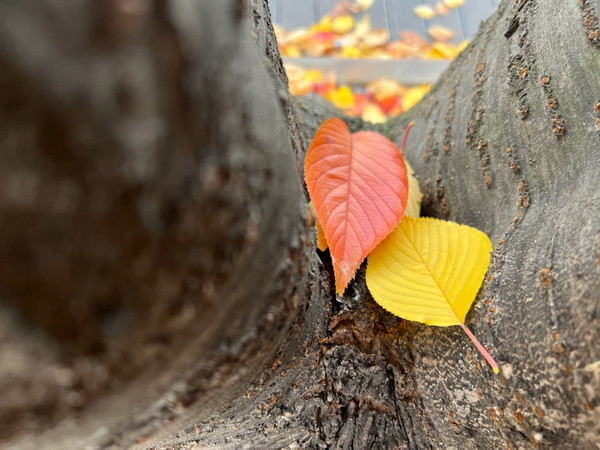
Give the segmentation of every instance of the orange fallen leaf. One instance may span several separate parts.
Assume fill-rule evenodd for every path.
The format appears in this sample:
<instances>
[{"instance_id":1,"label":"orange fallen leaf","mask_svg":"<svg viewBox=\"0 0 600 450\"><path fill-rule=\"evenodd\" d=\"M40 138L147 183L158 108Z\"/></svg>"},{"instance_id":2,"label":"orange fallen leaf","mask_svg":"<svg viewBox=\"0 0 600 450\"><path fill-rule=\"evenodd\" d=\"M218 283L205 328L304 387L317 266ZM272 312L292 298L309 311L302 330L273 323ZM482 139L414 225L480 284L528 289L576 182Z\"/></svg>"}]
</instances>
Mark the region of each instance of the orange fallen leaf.
<instances>
[{"instance_id":1,"label":"orange fallen leaf","mask_svg":"<svg viewBox=\"0 0 600 450\"><path fill-rule=\"evenodd\" d=\"M389 117L397 115L401 113L402 111L401 97L397 96L393 96L379 100L377 100L377 104L384 114Z\"/></svg>"},{"instance_id":2,"label":"orange fallen leaf","mask_svg":"<svg viewBox=\"0 0 600 450\"><path fill-rule=\"evenodd\" d=\"M406 164L400 152L392 142L375 132L363 131L351 134L347 125L341 119L333 118L325 121L315 135L307 152L305 163L305 179L308 190L329 245L335 275L336 291L341 295L367 254L393 229L403 216L408 196L408 180Z\"/></svg>"},{"instance_id":3,"label":"orange fallen leaf","mask_svg":"<svg viewBox=\"0 0 600 450\"><path fill-rule=\"evenodd\" d=\"M450 11L449 7L448 7L442 2L438 2L437 4L436 2L435 9L436 13L443 16L447 15Z\"/></svg>"},{"instance_id":4,"label":"orange fallen leaf","mask_svg":"<svg viewBox=\"0 0 600 450\"><path fill-rule=\"evenodd\" d=\"M412 46L404 42L400 41L393 41L388 43L386 47L386 51L393 57L399 59L407 58L415 53L416 49Z\"/></svg>"},{"instance_id":5,"label":"orange fallen leaf","mask_svg":"<svg viewBox=\"0 0 600 450\"><path fill-rule=\"evenodd\" d=\"M428 46L428 42L422 37L418 34L414 32L408 31L398 32L399 39L400 37L400 42L402 42L409 46L415 50L420 50L425 48Z\"/></svg>"}]
</instances>

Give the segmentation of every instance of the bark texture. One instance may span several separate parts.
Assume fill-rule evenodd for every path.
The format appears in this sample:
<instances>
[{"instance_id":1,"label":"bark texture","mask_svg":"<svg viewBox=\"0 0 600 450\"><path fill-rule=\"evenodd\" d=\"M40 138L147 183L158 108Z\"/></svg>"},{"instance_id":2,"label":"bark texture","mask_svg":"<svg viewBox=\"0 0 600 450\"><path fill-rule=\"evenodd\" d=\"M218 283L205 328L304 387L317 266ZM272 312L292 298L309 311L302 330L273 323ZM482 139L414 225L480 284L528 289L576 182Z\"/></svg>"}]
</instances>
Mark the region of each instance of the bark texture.
<instances>
[{"instance_id":1,"label":"bark texture","mask_svg":"<svg viewBox=\"0 0 600 450\"><path fill-rule=\"evenodd\" d=\"M334 295L327 255L316 254L292 155L300 168L306 146L319 123L336 112L318 103L289 97L265 2L255 1L246 17L244 2L217 0L205 2L61 2L21 0L0 5L0 100L1 127L0 226L0 416L5 447L119 447L192 448L197 445L225 447L446 448L591 448L600 445L600 196L597 189L600 152L600 54L597 0L505 0L425 100L405 115L378 128L398 142L406 123L416 120L407 152L425 195L422 213L475 226L489 234L494 244L492 266L467 324L500 362L501 376L494 376L460 329L429 327L396 319L377 306L366 289L362 269L342 298ZM367 127L354 119L352 129Z\"/></svg>"}]
</instances>

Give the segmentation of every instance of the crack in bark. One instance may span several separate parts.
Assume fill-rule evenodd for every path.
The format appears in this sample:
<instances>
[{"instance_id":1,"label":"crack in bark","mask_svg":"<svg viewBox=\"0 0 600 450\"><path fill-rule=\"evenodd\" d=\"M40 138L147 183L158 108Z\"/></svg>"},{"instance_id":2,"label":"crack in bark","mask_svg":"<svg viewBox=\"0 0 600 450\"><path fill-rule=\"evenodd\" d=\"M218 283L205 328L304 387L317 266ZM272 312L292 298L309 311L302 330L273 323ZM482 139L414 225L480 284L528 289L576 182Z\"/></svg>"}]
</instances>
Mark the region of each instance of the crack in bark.
<instances>
[{"instance_id":1,"label":"crack in bark","mask_svg":"<svg viewBox=\"0 0 600 450\"><path fill-rule=\"evenodd\" d=\"M449 93L447 109L445 118L444 118L446 125L444 133L443 144L442 148L445 154L450 153L452 144L452 127L454 119L454 110L456 99L456 95L458 84L457 82Z\"/></svg>"}]
</instances>

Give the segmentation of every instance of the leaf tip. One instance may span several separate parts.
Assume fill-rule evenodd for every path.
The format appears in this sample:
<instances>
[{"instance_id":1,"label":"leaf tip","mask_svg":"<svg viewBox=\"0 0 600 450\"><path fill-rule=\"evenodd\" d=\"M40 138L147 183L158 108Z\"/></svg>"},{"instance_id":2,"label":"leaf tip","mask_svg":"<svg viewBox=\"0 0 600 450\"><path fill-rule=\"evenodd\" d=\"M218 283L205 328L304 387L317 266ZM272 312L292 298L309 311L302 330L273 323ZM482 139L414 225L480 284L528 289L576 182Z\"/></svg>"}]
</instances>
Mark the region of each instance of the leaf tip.
<instances>
[{"instance_id":1,"label":"leaf tip","mask_svg":"<svg viewBox=\"0 0 600 450\"><path fill-rule=\"evenodd\" d=\"M358 267L346 261L339 262L334 260L333 262L334 270L335 285L336 289L336 294L343 296L346 288L355 275Z\"/></svg>"}]
</instances>

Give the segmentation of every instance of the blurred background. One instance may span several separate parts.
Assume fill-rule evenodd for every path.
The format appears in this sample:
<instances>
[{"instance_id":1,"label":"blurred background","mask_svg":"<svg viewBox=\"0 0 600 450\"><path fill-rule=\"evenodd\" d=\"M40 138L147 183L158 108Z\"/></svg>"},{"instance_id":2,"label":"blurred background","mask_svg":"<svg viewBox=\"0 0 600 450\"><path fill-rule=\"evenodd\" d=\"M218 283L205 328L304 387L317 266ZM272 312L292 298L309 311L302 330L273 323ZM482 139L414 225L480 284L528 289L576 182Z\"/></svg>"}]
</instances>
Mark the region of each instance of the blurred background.
<instances>
[{"instance_id":1,"label":"blurred background","mask_svg":"<svg viewBox=\"0 0 600 450\"><path fill-rule=\"evenodd\" d=\"M380 123L411 108L423 97L449 63L465 47L476 32L481 21L489 17L497 7L499 0L353 0L349 1L329 0L269 0L270 7L292 94L297 95L320 95L350 116L359 116L369 122Z\"/></svg>"}]
</instances>

